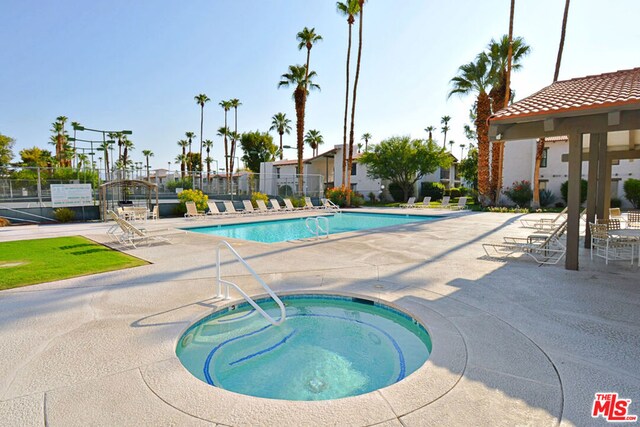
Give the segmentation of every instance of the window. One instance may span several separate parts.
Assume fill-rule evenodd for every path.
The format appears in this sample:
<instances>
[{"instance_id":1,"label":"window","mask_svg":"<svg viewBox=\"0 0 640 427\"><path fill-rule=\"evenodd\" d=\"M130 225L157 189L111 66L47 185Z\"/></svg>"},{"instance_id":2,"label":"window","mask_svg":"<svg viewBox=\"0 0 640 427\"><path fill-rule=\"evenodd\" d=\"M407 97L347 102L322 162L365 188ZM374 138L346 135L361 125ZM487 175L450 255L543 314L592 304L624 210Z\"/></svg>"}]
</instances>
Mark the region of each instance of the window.
<instances>
[{"instance_id":1,"label":"window","mask_svg":"<svg viewBox=\"0 0 640 427\"><path fill-rule=\"evenodd\" d=\"M351 190L355 192L357 191L357 183L352 183L351 186Z\"/></svg>"},{"instance_id":2,"label":"window","mask_svg":"<svg viewBox=\"0 0 640 427\"><path fill-rule=\"evenodd\" d=\"M280 177L280 168L276 168L276 172L278 180Z\"/></svg>"},{"instance_id":3,"label":"window","mask_svg":"<svg viewBox=\"0 0 640 427\"><path fill-rule=\"evenodd\" d=\"M543 179L539 180L539 190L546 190L548 185L548 181L546 180L541 180Z\"/></svg>"},{"instance_id":4,"label":"window","mask_svg":"<svg viewBox=\"0 0 640 427\"><path fill-rule=\"evenodd\" d=\"M357 164L355 163L352 164L351 175L354 176L357 174Z\"/></svg>"},{"instance_id":5,"label":"window","mask_svg":"<svg viewBox=\"0 0 640 427\"><path fill-rule=\"evenodd\" d=\"M545 168L547 167L548 153L548 148L544 148L541 159L540 166L541 168Z\"/></svg>"}]
</instances>

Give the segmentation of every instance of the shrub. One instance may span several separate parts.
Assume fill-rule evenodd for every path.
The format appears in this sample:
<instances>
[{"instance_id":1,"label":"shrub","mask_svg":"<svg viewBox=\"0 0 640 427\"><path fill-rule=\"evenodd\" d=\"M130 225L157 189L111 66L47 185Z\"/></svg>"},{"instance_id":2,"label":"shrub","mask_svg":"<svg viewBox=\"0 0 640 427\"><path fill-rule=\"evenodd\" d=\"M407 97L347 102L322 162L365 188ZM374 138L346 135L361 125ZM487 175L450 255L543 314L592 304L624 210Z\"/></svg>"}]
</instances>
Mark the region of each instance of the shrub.
<instances>
[{"instance_id":1,"label":"shrub","mask_svg":"<svg viewBox=\"0 0 640 427\"><path fill-rule=\"evenodd\" d=\"M174 181L169 181L166 185L167 189L171 191L175 191L176 188L183 188L184 190L191 189L192 189L192 184L190 179L188 178L183 178L185 179L181 179Z\"/></svg>"},{"instance_id":2,"label":"shrub","mask_svg":"<svg viewBox=\"0 0 640 427\"><path fill-rule=\"evenodd\" d=\"M75 212L73 210L66 208L58 208L53 211L54 216L56 220L62 223L70 222L74 220L75 216Z\"/></svg>"},{"instance_id":3,"label":"shrub","mask_svg":"<svg viewBox=\"0 0 640 427\"><path fill-rule=\"evenodd\" d=\"M420 197L423 198L429 195L434 201L442 199L446 187L442 184L437 182L423 182L421 185L421 193Z\"/></svg>"},{"instance_id":4,"label":"shrub","mask_svg":"<svg viewBox=\"0 0 640 427\"><path fill-rule=\"evenodd\" d=\"M539 191L539 196L540 204L542 207L546 207L551 205L555 200L555 195L551 191L547 189L544 189Z\"/></svg>"},{"instance_id":5,"label":"shrub","mask_svg":"<svg viewBox=\"0 0 640 427\"><path fill-rule=\"evenodd\" d=\"M517 205L520 206L527 206L530 202L533 196L533 192L529 181L523 180L524 181L514 182L511 187L507 187L504 191L505 196Z\"/></svg>"},{"instance_id":6,"label":"shrub","mask_svg":"<svg viewBox=\"0 0 640 427\"><path fill-rule=\"evenodd\" d=\"M178 194L178 198L180 202L179 211L184 213L186 210L185 203L188 201L192 201L196 203L196 206L199 211L205 211L207 208L208 196L199 190L195 190L187 189L189 190L184 190Z\"/></svg>"},{"instance_id":7,"label":"shrub","mask_svg":"<svg viewBox=\"0 0 640 427\"><path fill-rule=\"evenodd\" d=\"M269 200L268 196L266 194L258 192L253 192L251 195L251 201L254 208L257 208L257 200L262 200L267 204Z\"/></svg>"},{"instance_id":8,"label":"shrub","mask_svg":"<svg viewBox=\"0 0 640 427\"><path fill-rule=\"evenodd\" d=\"M353 191L343 186L331 188L326 191L326 197L330 199L332 202L341 207L346 207L347 194L351 192L351 206L360 207L364 202L364 197L359 193Z\"/></svg>"},{"instance_id":9,"label":"shrub","mask_svg":"<svg viewBox=\"0 0 640 427\"><path fill-rule=\"evenodd\" d=\"M375 203L377 202L377 198L375 193L374 192L370 192L368 195L369 200L371 203Z\"/></svg>"},{"instance_id":10,"label":"shrub","mask_svg":"<svg viewBox=\"0 0 640 427\"><path fill-rule=\"evenodd\" d=\"M461 192L459 188L451 187L448 191L449 196L452 198L458 198L461 196Z\"/></svg>"},{"instance_id":11,"label":"shrub","mask_svg":"<svg viewBox=\"0 0 640 427\"><path fill-rule=\"evenodd\" d=\"M305 197L297 197L293 196L295 197L290 197L292 204L295 208L305 207L306 205L304 198Z\"/></svg>"},{"instance_id":12,"label":"shrub","mask_svg":"<svg viewBox=\"0 0 640 427\"><path fill-rule=\"evenodd\" d=\"M458 189L460 193L460 197L469 196L470 192L471 194L471 189L470 189L466 187L459 187Z\"/></svg>"},{"instance_id":13,"label":"shrub","mask_svg":"<svg viewBox=\"0 0 640 427\"><path fill-rule=\"evenodd\" d=\"M495 207L489 207L486 209L490 212L507 213L529 213L529 210L526 208L521 208L515 207L517 208L501 206L497 206Z\"/></svg>"},{"instance_id":14,"label":"shrub","mask_svg":"<svg viewBox=\"0 0 640 427\"><path fill-rule=\"evenodd\" d=\"M622 204L622 200L620 198L614 197L615 198L611 198L610 207L613 208L620 208Z\"/></svg>"},{"instance_id":15,"label":"shrub","mask_svg":"<svg viewBox=\"0 0 640 427\"><path fill-rule=\"evenodd\" d=\"M5 218L1 217L0 218L0 227L10 226L9 225L11 224L9 220Z\"/></svg>"},{"instance_id":16,"label":"shrub","mask_svg":"<svg viewBox=\"0 0 640 427\"><path fill-rule=\"evenodd\" d=\"M392 197L395 202L406 202L406 200L404 200L404 192L401 186L394 182L391 182L388 189ZM409 197L411 197L413 192L409 192Z\"/></svg>"},{"instance_id":17,"label":"shrub","mask_svg":"<svg viewBox=\"0 0 640 427\"><path fill-rule=\"evenodd\" d=\"M580 204L584 203L586 201L588 188L588 182L582 178L581 182L580 203ZM568 181L565 181L561 186L561 195L566 204L567 201L568 187Z\"/></svg>"},{"instance_id":18,"label":"shrub","mask_svg":"<svg viewBox=\"0 0 640 427\"><path fill-rule=\"evenodd\" d=\"M640 180L631 178L629 178L624 182L623 187L624 192L627 199L635 208L640 208Z\"/></svg>"}]
</instances>

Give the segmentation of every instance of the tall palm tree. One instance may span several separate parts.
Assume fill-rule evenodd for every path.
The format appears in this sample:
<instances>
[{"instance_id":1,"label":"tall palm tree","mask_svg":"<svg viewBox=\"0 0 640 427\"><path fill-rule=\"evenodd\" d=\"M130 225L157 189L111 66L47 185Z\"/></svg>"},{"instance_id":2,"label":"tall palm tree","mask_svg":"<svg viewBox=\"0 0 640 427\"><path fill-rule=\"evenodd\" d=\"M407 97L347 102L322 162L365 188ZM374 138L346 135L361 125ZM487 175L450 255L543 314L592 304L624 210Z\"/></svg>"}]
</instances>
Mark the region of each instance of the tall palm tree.
<instances>
[{"instance_id":1,"label":"tall palm tree","mask_svg":"<svg viewBox=\"0 0 640 427\"><path fill-rule=\"evenodd\" d=\"M555 83L558 79L565 40L566 33L566 29L570 0L566 0L565 5L563 16L561 34L556 63L553 81Z\"/></svg>"},{"instance_id":2,"label":"tall palm tree","mask_svg":"<svg viewBox=\"0 0 640 427\"><path fill-rule=\"evenodd\" d=\"M433 141L432 134L436 129L434 126L428 126L428 127L424 129L427 133L428 131L428 139L429 141Z\"/></svg>"},{"instance_id":3,"label":"tall palm tree","mask_svg":"<svg viewBox=\"0 0 640 427\"><path fill-rule=\"evenodd\" d=\"M213 160L210 156L210 151L213 145L213 141L208 139L203 141L203 146L205 147L206 151L206 158L205 160L207 164L207 181L209 181L210 177L210 169L211 161Z\"/></svg>"},{"instance_id":4,"label":"tall palm tree","mask_svg":"<svg viewBox=\"0 0 640 427\"><path fill-rule=\"evenodd\" d=\"M187 131L185 135L188 141L189 150L187 155L188 165L187 172L191 172L191 176L195 176L195 168L193 167L192 146L192 141L196 136L195 132ZM192 184L194 189L195 187L195 183L193 182Z\"/></svg>"},{"instance_id":5,"label":"tall palm tree","mask_svg":"<svg viewBox=\"0 0 640 427\"><path fill-rule=\"evenodd\" d=\"M199 149L200 157L200 169L202 172L202 160L203 138L203 114L205 103L209 102L210 98L205 94L199 94L194 97L194 99L201 108L201 112L200 141L200 151Z\"/></svg>"},{"instance_id":6,"label":"tall palm tree","mask_svg":"<svg viewBox=\"0 0 640 427\"><path fill-rule=\"evenodd\" d=\"M71 123L73 130L73 137L74 141L73 144L73 148L74 154L76 151L76 134L77 128L81 126L82 125L78 122L72 121Z\"/></svg>"},{"instance_id":7,"label":"tall palm tree","mask_svg":"<svg viewBox=\"0 0 640 427\"><path fill-rule=\"evenodd\" d=\"M82 154L78 154L77 157L78 162L77 167L78 170L82 169L82 166L85 165L88 160L88 156L83 153Z\"/></svg>"},{"instance_id":8,"label":"tall palm tree","mask_svg":"<svg viewBox=\"0 0 640 427\"><path fill-rule=\"evenodd\" d=\"M317 157L319 145L324 144L323 137L320 132L320 131L313 129L308 130L305 136L304 142L312 149L314 158L316 155Z\"/></svg>"},{"instance_id":9,"label":"tall palm tree","mask_svg":"<svg viewBox=\"0 0 640 427\"><path fill-rule=\"evenodd\" d=\"M464 149L466 146L466 144L459 144L461 151L461 155L460 160L462 160L464 156Z\"/></svg>"},{"instance_id":10,"label":"tall palm tree","mask_svg":"<svg viewBox=\"0 0 640 427\"><path fill-rule=\"evenodd\" d=\"M150 174L149 157L153 157L154 155L154 153L150 150L146 149L148 150L142 150L142 153L146 160L146 170L147 182L150 178Z\"/></svg>"},{"instance_id":11,"label":"tall palm tree","mask_svg":"<svg viewBox=\"0 0 640 427\"><path fill-rule=\"evenodd\" d=\"M305 47L307 49L306 68L305 80L307 80L309 71L310 61L310 51L314 44L322 40L321 36L315 33L315 28L310 28L304 27L304 29L297 33L296 37L299 43L298 45L298 49L301 50ZM305 82L305 87L309 88L308 87Z\"/></svg>"},{"instance_id":12,"label":"tall palm tree","mask_svg":"<svg viewBox=\"0 0 640 427\"><path fill-rule=\"evenodd\" d=\"M235 156L233 154L235 154L235 148L237 144L237 141L240 140L241 136L238 132L234 131L230 131L232 132L229 132L229 136L231 143L231 150L232 156L231 154L230 157L230 171L232 174L234 166L235 168L239 170L239 165L236 166L234 160L235 160Z\"/></svg>"},{"instance_id":13,"label":"tall palm tree","mask_svg":"<svg viewBox=\"0 0 640 427\"><path fill-rule=\"evenodd\" d=\"M290 123L290 119L286 118L286 113L279 112L272 117L272 121L271 126L269 130L275 130L279 134L280 140L279 153L280 151L280 160L284 159L283 158L283 142L282 138L284 133L290 134L291 128Z\"/></svg>"},{"instance_id":14,"label":"tall palm tree","mask_svg":"<svg viewBox=\"0 0 640 427\"><path fill-rule=\"evenodd\" d=\"M113 142L107 141L105 141L98 146L98 150L104 152L105 170L105 178L108 182L109 180L109 171L110 165L109 150L112 143Z\"/></svg>"},{"instance_id":15,"label":"tall palm tree","mask_svg":"<svg viewBox=\"0 0 640 427\"><path fill-rule=\"evenodd\" d=\"M129 157L129 152L133 150L134 148L134 143L128 139L126 135L124 135L122 139L123 153L122 160L122 164L125 169L130 165L132 164L132 162Z\"/></svg>"},{"instance_id":16,"label":"tall palm tree","mask_svg":"<svg viewBox=\"0 0 640 427\"><path fill-rule=\"evenodd\" d=\"M449 93L449 97L454 94L466 95L472 93L476 94L477 113L475 122L478 141L478 189L482 203L487 205L489 193L489 143L487 119L491 114L491 101L488 94L489 87L492 86L494 76L491 72L491 62L487 54L483 52L477 56L476 61L460 66L458 70L458 75L451 80L452 88Z\"/></svg>"},{"instance_id":17,"label":"tall palm tree","mask_svg":"<svg viewBox=\"0 0 640 427\"><path fill-rule=\"evenodd\" d=\"M237 130L237 108L243 104L238 99L233 99L229 100L232 108L234 108L234 134L233 132L234 137L231 141L230 156L230 168L232 172L234 167L234 162L236 150L237 141L240 137Z\"/></svg>"},{"instance_id":18,"label":"tall palm tree","mask_svg":"<svg viewBox=\"0 0 640 427\"><path fill-rule=\"evenodd\" d=\"M360 139L365 141L365 151L367 151L368 147L368 142L371 138L372 140L372 135L369 133L364 133Z\"/></svg>"},{"instance_id":19,"label":"tall palm tree","mask_svg":"<svg viewBox=\"0 0 640 427\"><path fill-rule=\"evenodd\" d=\"M446 137L447 133L450 129L449 125L448 124L451 119L451 117L446 115L441 118L441 124L443 124L443 126L441 129L444 135L443 136L443 148L447 147L446 146Z\"/></svg>"},{"instance_id":20,"label":"tall palm tree","mask_svg":"<svg viewBox=\"0 0 640 427\"><path fill-rule=\"evenodd\" d=\"M359 11L359 5L358 0L345 0L336 4L338 12L344 16L347 16L348 32L348 41L346 63L346 78L345 99L344 122L343 126L342 175L342 184L345 185L345 180L347 160L347 126L349 98L350 57L352 41L352 27L355 21L355 17Z\"/></svg>"},{"instance_id":21,"label":"tall palm tree","mask_svg":"<svg viewBox=\"0 0 640 427\"><path fill-rule=\"evenodd\" d=\"M225 166L225 170L227 181L229 178L229 155L227 135L228 135L227 116L228 111L233 107L230 101L223 100L218 103L224 109L224 128L219 129L218 134L224 137ZM221 134L220 133L220 129L224 129L227 131Z\"/></svg>"},{"instance_id":22,"label":"tall palm tree","mask_svg":"<svg viewBox=\"0 0 640 427\"><path fill-rule=\"evenodd\" d=\"M178 145L182 148L182 152L176 159L180 158L181 172L181 178L183 179L185 178L186 164L187 155L186 154L186 149L188 145L189 147L189 141L183 139L178 141Z\"/></svg>"},{"instance_id":23,"label":"tall palm tree","mask_svg":"<svg viewBox=\"0 0 640 427\"><path fill-rule=\"evenodd\" d=\"M362 47L363 27L363 11L365 0L358 0L359 8L359 29L358 48L356 68L353 91L349 139L348 156L348 161L346 173L346 186L349 190L351 186L351 173L353 162L354 133L356 101L357 97L357 90L360 72ZM350 206L351 198L351 192L348 190L346 203Z\"/></svg>"},{"instance_id":24,"label":"tall palm tree","mask_svg":"<svg viewBox=\"0 0 640 427\"><path fill-rule=\"evenodd\" d=\"M285 87L294 86L293 96L296 110L296 125L298 160L298 171L299 175L298 186L299 193L303 193L303 161L304 139L304 127L306 100L310 89L320 89L320 86L311 81L316 75L316 71L307 71L305 66L295 65L290 65L289 72L282 75L278 87Z\"/></svg>"},{"instance_id":25,"label":"tall palm tree","mask_svg":"<svg viewBox=\"0 0 640 427\"><path fill-rule=\"evenodd\" d=\"M452 140L449 141L450 149L449 151L453 154L453 145L456 143Z\"/></svg>"}]
</instances>

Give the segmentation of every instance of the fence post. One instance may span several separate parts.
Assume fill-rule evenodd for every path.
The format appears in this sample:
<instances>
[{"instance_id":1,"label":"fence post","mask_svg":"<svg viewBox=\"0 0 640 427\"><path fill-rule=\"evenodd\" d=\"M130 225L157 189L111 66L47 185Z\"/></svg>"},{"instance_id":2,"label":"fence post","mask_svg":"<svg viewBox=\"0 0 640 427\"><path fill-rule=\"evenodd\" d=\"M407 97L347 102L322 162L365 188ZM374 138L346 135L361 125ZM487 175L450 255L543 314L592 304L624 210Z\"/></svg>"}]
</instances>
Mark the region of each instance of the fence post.
<instances>
[{"instance_id":1,"label":"fence post","mask_svg":"<svg viewBox=\"0 0 640 427\"><path fill-rule=\"evenodd\" d=\"M37 188L39 207L44 207L42 199L42 195L41 178L40 167L37 167Z\"/></svg>"}]
</instances>

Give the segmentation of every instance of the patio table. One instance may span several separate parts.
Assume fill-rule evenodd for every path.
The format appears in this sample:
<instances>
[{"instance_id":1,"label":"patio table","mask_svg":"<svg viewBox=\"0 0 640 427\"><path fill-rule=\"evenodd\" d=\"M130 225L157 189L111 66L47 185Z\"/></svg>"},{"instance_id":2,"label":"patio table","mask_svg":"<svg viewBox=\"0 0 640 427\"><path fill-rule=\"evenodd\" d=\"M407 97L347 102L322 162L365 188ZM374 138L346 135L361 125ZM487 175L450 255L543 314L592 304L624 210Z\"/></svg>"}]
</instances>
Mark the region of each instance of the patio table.
<instances>
[{"instance_id":1,"label":"patio table","mask_svg":"<svg viewBox=\"0 0 640 427\"><path fill-rule=\"evenodd\" d=\"M635 241L635 245L638 249L639 258L638 260L638 264L640 267L640 229L630 228L624 228L626 229L612 230L608 230L608 234L611 236L631 241Z\"/></svg>"}]
</instances>

